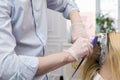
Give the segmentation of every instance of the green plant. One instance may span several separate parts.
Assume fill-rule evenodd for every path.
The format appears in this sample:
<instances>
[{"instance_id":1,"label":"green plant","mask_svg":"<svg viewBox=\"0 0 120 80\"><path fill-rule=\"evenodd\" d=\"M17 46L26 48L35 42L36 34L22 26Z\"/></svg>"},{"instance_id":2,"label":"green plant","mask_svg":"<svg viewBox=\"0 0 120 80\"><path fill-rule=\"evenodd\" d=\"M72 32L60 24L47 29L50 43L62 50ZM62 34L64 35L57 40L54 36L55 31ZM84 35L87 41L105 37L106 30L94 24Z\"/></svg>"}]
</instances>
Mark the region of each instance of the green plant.
<instances>
[{"instance_id":1,"label":"green plant","mask_svg":"<svg viewBox=\"0 0 120 80\"><path fill-rule=\"evenodd\" d=\"M113 31L115 31L114 26L114 19L108 16L108 14L104 14L106 15L100 13L100 14L96 16L96 18L97 30L96 29L97 33L105 33Z\"/></svg>"}]
</instances>

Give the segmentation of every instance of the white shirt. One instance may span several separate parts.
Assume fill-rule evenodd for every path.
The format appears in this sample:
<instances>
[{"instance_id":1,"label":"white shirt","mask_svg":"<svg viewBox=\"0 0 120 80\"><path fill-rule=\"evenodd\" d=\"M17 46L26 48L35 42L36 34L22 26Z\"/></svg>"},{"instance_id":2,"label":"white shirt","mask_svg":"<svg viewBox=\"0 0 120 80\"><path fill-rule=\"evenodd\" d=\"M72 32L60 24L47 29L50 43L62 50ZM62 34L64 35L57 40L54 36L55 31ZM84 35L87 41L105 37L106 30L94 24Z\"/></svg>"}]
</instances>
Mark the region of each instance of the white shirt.
<instances>
[{"instance_id":1,"label":"white shirt","mask_svg":"<svg viewBox=\"0 0 120 80\"><path fill-rule=\"evenodd\" d=\"M39 62L37 58L32 56L43 56L44 50L44 46L46 45L47 37L47 20L46 16L47 12L46 13L47 7L51 9L56 10L63 13L63 14L66 18L70 18L68 16L71 11L77 9L78 11L78 9L75 3L71 0L0 0L0 80L43 80L48 80L45 78L40 76L40 78L34 78L36 72L38 68Z\"/></svg>"}]
</instances>

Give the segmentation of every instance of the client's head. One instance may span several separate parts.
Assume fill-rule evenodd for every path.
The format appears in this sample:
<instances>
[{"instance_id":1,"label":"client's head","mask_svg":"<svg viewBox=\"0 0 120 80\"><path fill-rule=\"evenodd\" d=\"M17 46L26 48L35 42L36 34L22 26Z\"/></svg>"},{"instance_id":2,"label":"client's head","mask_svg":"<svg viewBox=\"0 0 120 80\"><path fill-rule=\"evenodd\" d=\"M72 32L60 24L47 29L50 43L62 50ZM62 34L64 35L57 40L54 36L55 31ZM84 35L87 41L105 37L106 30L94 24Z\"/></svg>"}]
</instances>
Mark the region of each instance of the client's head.
<instances>
[{"instance_id":1,"label":"client's head","mask_svg":"<svg viewBox=\"0 0 120 80\"><path fill-rule=\"evenodd\" d=\"M111 76L111 80L120 80L120 33L114 32L110 32L112 33L108 33L107 35L108 36L104 38L102 42L98 42L96 46L93 51L93 54L88 57L85 61L82 67L81 73L82 79L83 80L93 80L93 78L96 74L97 72L98 74L101 69L103 65L106 66L110 73L109 77L110 76Z\"/></svg>"}]
</instances>

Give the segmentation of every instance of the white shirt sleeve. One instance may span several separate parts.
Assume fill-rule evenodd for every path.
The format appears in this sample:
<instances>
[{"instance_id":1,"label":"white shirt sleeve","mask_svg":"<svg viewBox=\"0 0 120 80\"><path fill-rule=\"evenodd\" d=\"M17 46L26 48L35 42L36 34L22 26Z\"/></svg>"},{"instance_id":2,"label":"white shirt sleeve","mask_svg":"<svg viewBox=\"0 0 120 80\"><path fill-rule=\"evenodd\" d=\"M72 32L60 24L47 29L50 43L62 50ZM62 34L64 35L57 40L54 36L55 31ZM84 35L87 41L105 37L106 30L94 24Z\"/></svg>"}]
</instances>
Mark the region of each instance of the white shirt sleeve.
<instances>
[{"instance_id":1,"label":"white shirt sleeve","mask_svg":"<svg viewBox=\"0 0 120 80\"><path fill-rule=\"evenodd\" d=\"M69 19L69 13L73 10L78 10L79 12L79 9L76 4L73 0L47 0L47 7L49 8L63 13L63 16L68 19Z\"/></svg>"},{"instance_id":2,"label":"white shirt sleeve","mask_svg":"<svg viewBox=\"0 0 120 80\"><path fill-rule=\"evenodd\" d=\"M11 17L11 3L7 1L12 1L10 0L0 0L0 80L32 80L35 75L36 72L38 68L39 62L38 63L38 58L34 57L21 56L17 56L15 50L14 50L16 46L16 40L13 34L12 33L12 29L11 20L10 15Z\"/></svg>"}]
</instances>

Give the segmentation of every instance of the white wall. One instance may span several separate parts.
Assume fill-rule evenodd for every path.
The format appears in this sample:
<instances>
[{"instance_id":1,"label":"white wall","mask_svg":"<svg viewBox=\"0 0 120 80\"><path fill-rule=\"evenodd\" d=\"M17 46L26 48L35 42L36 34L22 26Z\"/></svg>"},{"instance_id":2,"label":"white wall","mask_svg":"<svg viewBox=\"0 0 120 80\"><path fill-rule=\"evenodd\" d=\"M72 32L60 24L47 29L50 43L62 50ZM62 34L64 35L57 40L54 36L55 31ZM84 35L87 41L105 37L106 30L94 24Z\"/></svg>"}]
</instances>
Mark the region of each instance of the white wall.
<instances>
[{"instance_id":1,"label":"white wall","mask_svg":"<svg viewBox=\"0 0 120 80\"><path fill-rule=\"evenodd\" d=\"M46 55L49 55L53 53L60 52L61 52L63 48L63 44L67 42L66 39L66 21L63 17L62 14L59 13L51 10L48 10L48 42L46 48ZM49 73L49 77L50 79L48 80L61 80L59 78L62 74L63 76L63 69L61 68L59 69L58 69L54 71Z\"/></svg>"}]
</instances>

